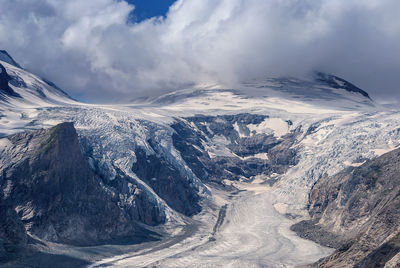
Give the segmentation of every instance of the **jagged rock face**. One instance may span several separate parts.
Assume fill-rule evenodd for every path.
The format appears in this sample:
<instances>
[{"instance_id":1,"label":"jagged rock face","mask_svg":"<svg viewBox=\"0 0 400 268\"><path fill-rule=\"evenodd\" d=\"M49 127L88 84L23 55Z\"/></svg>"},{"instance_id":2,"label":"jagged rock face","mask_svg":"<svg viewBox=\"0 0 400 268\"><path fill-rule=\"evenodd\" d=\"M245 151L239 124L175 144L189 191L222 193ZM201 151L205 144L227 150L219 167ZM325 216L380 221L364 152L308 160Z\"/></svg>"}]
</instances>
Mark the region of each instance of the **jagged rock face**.
<instances>
[{"instance_id":1,"label":"jagged rock face","mask_svg":"<svg viewBox=\"0 0 400 268\"><path fill-rule=\"evenodd\" d=\"M0 263L3 261L7 261L13 259L17 255L24 251L24 247L27 243L29 238L26 232L25 227L15 211L1 201L0 208Z\"/></svg>"},{"instance_id":2,"label":"jagged rock face","mask_svg":"<svg viewBox=\"0 0 400 268\"><path fill-rule=\"evenodd\" d=\"M64 123L47 130L41 130L16 134L8 137L9 145L1 151L0 168L0 195L1 205L6 212L2 211L1 216L16 222L15 226L10 229L10 225L0 228L0 240L24 243L24 231L21 237L14 239L12 234L23 226L27 234L34 235L43 240L82 245L99 243L122 236L127 236L146 232L135 223L135 214L118 206L118 200L106 192L100 180L89 167L82 155L78 141L77 134L72 123ZM152 216L142 215L152 221ZM155 219L160 215L154 215ZM10 219L9 215L14 215Z\"/></svg>"},{"instance_id":3,"label":"jagged rock face","mask_svg":"<svg viewBox=\"0 0 400 268\"><path fill-rule=\"evenodd\" d=\"M177 211L189 216L201 211L201 208L199 204L200 198L198 194L191 188L188 182L184 178L185 174L182 174L177 168L170 164L163 158L154 154L155 155L146 155L146 152L140 148L135 151L137 160L133 165L132 170L137 176L143 180L163 199L164 199L169 206Z\"/></svg>"},{"instance_id":4,"label":"jagged rock face","mask_svg":"<svg viewBox=\"0 0 400 268\"><path fill-rule=\"evenodd\" d=\"M152 200L148 193L136 182L130 178L125 176L124 173L118 170L118 173L113 181L103 181L103 187L110 193L112 193L114 200L124 212L128 215L129 219L137 221L149 225L153 226L166 222L166 217L165 212L162 207L158 206L156 202Z\"/></svg>"},{"instance_id":5,"label":"jagged rock face","mask_svg":"<svg viewBox=\"0 0 400 268\"><path fill-rule=\"evenodd\" d=\"M321 267L381 267L393 257L400 252L399 242L400 232L400 150L398 149L365 163L360 167L348 169L332 177L325 177L318 181L310 192L309 202L309 212L312 219L310 222L303 222L293 228L302 236L312 239L323 244L337 247L338 249L333 255L322 260L317 264ZM320 235L326 233L329 235Z\"/></svg>"},{"instance_id":6,"label":"jagged rock face","mask_svg":"<svg viewBox=\"0 0 400 268\"><path fill-rule=\"evenodd\" d=\"M268 118L268 116L252 114L239 114L235 115L211 116L197 116L178 120L171 126L175 131L172 138L175 147L181 154L183 158L197 176L205 182L210 181L220 182L225 179L236 180L243 178L250 178L261 174L266 175L274 173L282 174L286 171L288 167L297 163L295 151L290 148L295 139L295 133L290 133L278 138L274 134L266 133L256 133L249 130L248 125L258 125ZM289 125L291 122L285 122Z\"/></svg>"}]
</instances>

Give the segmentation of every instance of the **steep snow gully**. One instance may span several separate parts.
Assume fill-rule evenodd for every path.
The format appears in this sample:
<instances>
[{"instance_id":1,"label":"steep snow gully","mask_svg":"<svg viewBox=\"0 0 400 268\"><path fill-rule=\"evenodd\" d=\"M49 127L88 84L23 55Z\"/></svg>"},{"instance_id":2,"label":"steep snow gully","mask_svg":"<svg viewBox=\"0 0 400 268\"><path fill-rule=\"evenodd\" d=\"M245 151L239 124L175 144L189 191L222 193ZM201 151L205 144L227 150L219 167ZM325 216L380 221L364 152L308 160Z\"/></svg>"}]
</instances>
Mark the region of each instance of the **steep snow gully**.
<instances>
[{"instance_id":1,"label":"steep snow gully","mask_svg":"<svg viewBox=\"0 0 400 268\"><path fill-rule=\"evenodd\" d=\"M8 89L0 94L0 153L2 159L11 159L14 163L1 162L0 171L20 162L21 158L15 153L25 151L21 144L14 145L11 134L51 127L64 122L73 122L77 133L82 156L93 174L100 181L94 187L115 201L124 216L131 219L141 230L156 235L152 239L135 243L94 243L84 246L65 244L55 238L47 239L45 234L38 235L28 234L43 243L37 248L40 252L82 261L81 266L97 267L291 267L313 263L335 251L299 237L289 228L295 223L309 219L307 208L309 191L320 178L333 175L351 166L357 166L366 161L400 146L399 112L386 110L372 101L366 93L336 77L319 74L317 80L304 81L290 78L248 82L229 89L219 86L196 88L173 92L155 99L149 99L140 103L121 105L92 105L76 102L57 89L15 65L1 62L6 71L24 82L17 85L10 84ZM3 192L12 193L12 185L1 181ZM30 258L31 263L40 263L37 256ZM57 258L60 264L68 265L68 260ZM151 214L143 214L148 207L153 209ZM9 95L10 89L20 96Z\"/></svg>"}]
</instances>

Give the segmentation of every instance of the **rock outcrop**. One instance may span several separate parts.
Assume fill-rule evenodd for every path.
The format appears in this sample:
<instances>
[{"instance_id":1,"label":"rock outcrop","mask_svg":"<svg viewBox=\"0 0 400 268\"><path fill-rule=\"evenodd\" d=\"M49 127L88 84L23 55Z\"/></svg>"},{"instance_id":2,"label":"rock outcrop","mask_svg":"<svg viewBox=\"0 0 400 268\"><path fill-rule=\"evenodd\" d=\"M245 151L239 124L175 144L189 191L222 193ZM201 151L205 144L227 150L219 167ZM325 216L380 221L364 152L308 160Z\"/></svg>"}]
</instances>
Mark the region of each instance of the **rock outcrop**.
<instances>
[{"instance_id":1,"label":"rock outcrop","mask_svg":"<svg viewBox=\"0 0 400 268\"><path fill-rule=\"evenodd\" d=\"M2 64L0 64L0 99L3 98L3 95L16 97L20 97L20 95L13 90L9 85L9 82L12 81L12 77L9 76L6 70Z\"/></svg>"},{"instance_id":2,"label":"rock outcrop","mask_svg":"<svg viewBox=\"0 0 400 268\"><path fill-rule=\"evenodd\" d=\"M368 93L351 83L339 77L333 75L320 72L315 72L316 80L317 81L327 85L327 86L338 89L343 89L349 92L351 92L358 93L367 98L371 100L371 99Z\"/></svg>"},{"instance_id":3,"label":"rock outcrop","mask_svg":"<svg viewBox=\"0 0 400 268\"><path fill-rule=\"evenodd\" d=\"M400 148L368 161L359 167L350 168L332 177L324 177L315 184L309 195L309 212L312 220L291 226L299 235L325 245L337 248L336 252L332 255L319 261L315 266L320 267L384 267L386 263L390 264L398 255L400 250Z\"/></svg>"},{"instance_id":4,"label":"rock outcrop","mask_svg":"<svg viewBox=\"0 0 400 268\"><path fill-rule=\"evenodd\" d=\"M132 170L137 176L143 180L172 208L177 211L186 215L190 216L201 211L201 208L199 204L200 197L194 189L190 187L190 183L184 178L185 175L181 173L178 169L166 161L164 158L157 155L147 155L143 149L139 148L135 152L137 160L133 165Z\"/></svg>"},{"instance_id":5,"label":"rock outcrop","mask_svg":"<svg viewBox=\"0 0 400 268\"><path fill-rule=\"evenodd\" d=\"M102 243L124 237L139 235L144 236L150 233L136 222L142 219L151 223L158 223L164 220L163 215L146 207L151 206L146 199L141 198L139 189L135 196L139 205L128 209L118 203L119 199L108 192L102 182L89 167L81 152L77 134L72 123L62 123L50 129L19 133L5 138L0 149L0 255L5 256L19 248L24 248L35 239L75 245L88 245Z\"/></svg>"}]
</instances>

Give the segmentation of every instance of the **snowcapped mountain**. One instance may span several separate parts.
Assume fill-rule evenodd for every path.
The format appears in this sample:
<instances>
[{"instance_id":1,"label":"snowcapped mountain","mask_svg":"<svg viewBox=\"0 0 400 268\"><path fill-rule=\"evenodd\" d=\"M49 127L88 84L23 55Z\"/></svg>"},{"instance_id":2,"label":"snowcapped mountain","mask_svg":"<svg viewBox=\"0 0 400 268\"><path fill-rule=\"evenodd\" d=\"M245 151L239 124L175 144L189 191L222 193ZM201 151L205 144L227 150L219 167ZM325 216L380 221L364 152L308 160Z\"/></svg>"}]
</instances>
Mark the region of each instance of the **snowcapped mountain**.
<instances>
[{"instance_id":1,"label":"snowcapped mountain","mask_svg":"<svg viewBox=\"0 0 400 268\"><path fill-rule=\"evenodd\" d=\"M56 194L39 202L23 202L16 198L25 184L43 187L51 177L42 172L30 171L40 183L34 184L27 178L15 183L19 170L30 170L29 167L47 165L53 159L51 171L60 176L56 186L76 188L82 178L76 174L90 174L90 192L103 197L108 208L105 212L118 216L119 228L111 223L107 238L131 233L132 228L138 228L136 233L160 239L157 243L142 244L134 248L120 245L116 254L105 254L109 248L95 248L92 253L55 244L49 252L95 262L92 266L113 265L120 267L145 266L182 267L222 266L288 267L310 263L330 254L333 250L296 236L289 227L295 223L309 218L307 208L309 191L320 178L333 175L349 167L357 165L398 147L400 138L398 126L400 112L386 110L374 102L365 91L338 77L318 72L308 79L278 78L250 81L237 85L202 85L122 105L90 105L74 101L55 86L19 67L4 51L1 59L0 135L0 173L1 199L7 201L12 218L25 228L27 235L45 243L77 242L75 236L56 223L57 209L41 205L56 202L58 208L64 206ZM102 237L101 230L93 230L85 241L84 228L92 228L93 224L77 216L80 222L80 242L96 244L95 238ZM86 161L79 170L74 170L74 162L62 170L62 158L64 154ZM99 209L83 204L82 209L90 214ZM51 212L52 222L44 222L43 211ZM65 172L75 174L73 183L63 176ZM76 201L76 196L61 192L60 196ZM74 136L78 138L64 146L66 136ZM64 122L74 122L65 129L71 135L63 135ZM4 230L0 238L5 243L17 243L4 236ZM72 209L62 214L64 218L74 214L76 210ZM74 224L66 223L70 231ZM23 131L31 131L26 134L15 134ZM30 244L25 236L24 243Z\"/></svg>"},{"instance_id":2,"label":"snowcapped mountain","mask_svg":"<svg viewBox=\"0 0 400 268\"><path fill-rule=\"evenodd\" d=\"M143 98L139 101L131 102L135 104L163 107L170 110L178 107L193 110L214 107L226 110L236 110L247 109L244 100L253 108L255 104L261 108L282 109L291 112L307 112L307 106L312 110L332 108L336 110L364 110L377 106L366 92L341 78L316 71L313 76L308 79L299 79L288 77L249 81L241 84L225 86L219 85L204 85L176 91L154 98ZM79 104L53 83L37 76L24 69L5 51L1 49L0 54L1 81L0 94L1 100L0 107L14 107L25 108L58 105L58 106Z\"/></svg>"},{"instance_id":3,"label":"snowcapped mountain","mask_svg":"<svg viewBox=\"0 0 400 268\"><path fill-rule=\"evenodd\" d=\"M35 114L38 107L79 104L66 93L55 85L55 84L37 76L24 69L5 51L1 49L0 56L0 137L6 135L21 131L25 129L26 122L24 118L29 117L31 113Z\"/></svg>"},{"instance_id":4,"label":"snowcapped mountain","mask_svg":"<svg viewBox=\"0 0 400 268\"><path fill-rule=\"evenodd\" d=\"M35 75L26 70L22 69L20 65L5 51L1 49L0 54L0 91L1 107L30 107L71 103L75 102L71 97L55 85L54 84Z\"/></svg>"},{"instance_id":5,"label":"snowcapped mountain","mask_svg":"<svg viewBox=\"0 0 400 268\"><path fill-rule=\"evenodd\" d=\"M245 109L247 104L253 108L258 107L261 109L281 109L289 112L312 113L318 110L323 111L332 110L364 110L375 109L377 105L374 101L372 101L367 93L350 83L338 77L319 72L315 72L309 79L300 79L288 77L274 78L250 81L237 85L224 86L220 85L202 86L175 91L161 96L140 101L159 106L174 107L186 110L204 109L208 110L217 108L223 110L238 110Z\"/></svg>"}]
</instances>

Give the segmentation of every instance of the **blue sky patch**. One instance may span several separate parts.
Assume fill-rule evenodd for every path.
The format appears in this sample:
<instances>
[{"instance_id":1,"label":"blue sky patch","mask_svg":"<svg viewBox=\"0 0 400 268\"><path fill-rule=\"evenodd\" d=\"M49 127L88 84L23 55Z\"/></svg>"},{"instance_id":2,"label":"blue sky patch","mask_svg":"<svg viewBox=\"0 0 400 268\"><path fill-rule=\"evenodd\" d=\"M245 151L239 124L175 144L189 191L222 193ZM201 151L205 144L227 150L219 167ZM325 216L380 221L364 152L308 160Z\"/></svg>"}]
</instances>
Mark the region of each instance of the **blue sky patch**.
<instances>
[{"instance_id":1,"label":"blue sky patch","mask_svg":"<svg viewBox=\"0 0 400 268\"><path fill-rule=\"evenodd\" d=\"M127 2L131 4L135 5L135 9L130 15L129 21L132 22L140 22L149 18L157 16L165 16L168 11L169 7L177 0L124 0Z\"/></svg>"}]
</instances>

